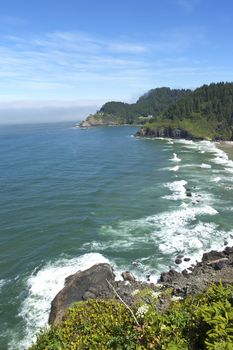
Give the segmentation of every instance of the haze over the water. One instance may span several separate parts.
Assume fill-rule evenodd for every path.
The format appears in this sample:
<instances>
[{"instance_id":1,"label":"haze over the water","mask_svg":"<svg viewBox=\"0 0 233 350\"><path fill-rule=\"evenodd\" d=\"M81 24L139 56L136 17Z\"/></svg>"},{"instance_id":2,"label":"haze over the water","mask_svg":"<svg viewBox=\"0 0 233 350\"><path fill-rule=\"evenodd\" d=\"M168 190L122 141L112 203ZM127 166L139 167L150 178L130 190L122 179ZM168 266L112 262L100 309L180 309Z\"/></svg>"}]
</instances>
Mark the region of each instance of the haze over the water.
<instances>
[{"instance_id":1,"label":"haze over the water","mask_svg":"<svg viewBox=\"0 0 233 350\"><path fill-rule=\"evenodd\" d=\"M167 86L175 88L194 88L205 83L233 80L232 61L233 52L232 41L232 19L233 3L229 0L218 1L208 0L167 0L161 1L147 0L143 2L139 0L117 1L94 0L78 1L74 0L64 1L47 0L33 1L9 0L1 3L0 27L1 37L0 57L1 61L0 74L0 124L7 123L47 122L65 120L79 120L97 109L105 102L110 100L133 101L141 94L152 88Z\"/></svg>"}]
</instances>

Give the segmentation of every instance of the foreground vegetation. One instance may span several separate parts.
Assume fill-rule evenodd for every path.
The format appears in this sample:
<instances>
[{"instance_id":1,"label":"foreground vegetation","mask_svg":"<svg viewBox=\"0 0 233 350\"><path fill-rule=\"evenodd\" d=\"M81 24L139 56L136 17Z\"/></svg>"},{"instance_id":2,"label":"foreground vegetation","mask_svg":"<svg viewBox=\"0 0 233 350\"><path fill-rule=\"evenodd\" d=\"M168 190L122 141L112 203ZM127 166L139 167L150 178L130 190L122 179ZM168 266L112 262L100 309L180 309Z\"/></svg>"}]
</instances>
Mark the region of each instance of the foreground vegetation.
<instances>
[{"instance_id":1,"label":"foreground vegetation","mask_svg":"<svg viewBox=\"0 0 233 350\"><path fill-rule=\"evenodd\" d=\"M148 349L181 350L233 350L233 286L212 285L206 293L196 296L191 296L181 300L172 296L172 290L162 290L157 292L147 289L138 293L135 299L135 304L132 308L133 314L122 304L115 300L91 300L74 304L67 312L61 324L44 331L38 336L36 344L32 346L29 350L89 350L127 349L132 350Z\"/></svg>"}]
</instances>

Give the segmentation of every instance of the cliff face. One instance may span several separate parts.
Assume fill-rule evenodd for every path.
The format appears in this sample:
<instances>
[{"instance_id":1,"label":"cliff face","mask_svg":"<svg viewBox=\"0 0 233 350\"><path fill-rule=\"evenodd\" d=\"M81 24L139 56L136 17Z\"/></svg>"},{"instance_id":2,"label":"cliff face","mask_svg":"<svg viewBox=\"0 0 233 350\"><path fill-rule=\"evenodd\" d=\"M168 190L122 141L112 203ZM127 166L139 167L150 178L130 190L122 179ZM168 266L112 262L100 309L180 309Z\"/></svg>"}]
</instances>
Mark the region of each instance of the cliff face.
<instances>
[{"instance_id":1,"label":"cliff face","mask_svg":"<svg viewBox=\"0 0 233 350\"><path fill-rule=\"evenodd\" d=\"M143 127L134 135L137 137L162 137L166 138L183 139L191 139L193 138L191 134L187 131L183 129L179 128L163 127Z\"/></svg>"},{"instance_id":2,"label":"cliff face","mask_svg":"<svg viewBox=\"0 0 233 350\"><path fill-rule=\"evenodd\" d=\"M79 125L79 127L83 127L83 128L87 127L102 126L106 126L121 125L121 123L116 117L114 121L114 118L107 118L97 115L90 115L86 120L82 121Z\"/></svg>"},{"instance_id":3,"label":"cliff face","mask_svg":"<svg viewBox=\"0 0 233 350\"><path fill-rule=\"evenodd\" d=\"M185 270L178 272L171 268L168 272L162 273L160 277L160 286L149 282L143 282L137 281L133 275L127 271L122 274L124 281L116 281L112 267L107 264L98 264L82 272L78 272L66 278L65 286L56 296L52 302L49 323L59 324L62 320L65 310L76 301L85 301L91 299L114 299L116 296L115 292L129 305L134 305L138 291L148 288L154 291L158 291L158 286L173 289L173 295L184 297L201 293L212 283L218 284L221 280L223 284L229 284L233 285L233 247L226 247L224 251L212 251L204 254L201 262L199 262L193 267L188 268L189 272ZM168 304L163 305L165 301L161 300L159 309L161 310ZM179 256L180 262L188 257Z\"/></svg>"},{"instance_id":4,"label":"cliff face","mask_svg":"<svg viewBox=\"0 0 233 350\"><path fill-rule=\"evenodd\" d=\"M131 273L127 271L122 274L124 281L116 281L112 267L105 263L95 265L88 269L82 272L78 272L73 275L67 277L66 279L64 288L58 293L52 302L51 306L51 310L49 318L49 323L59 324L63 317L66 309L75 302L84 301L91 299L114 299L116 295L111 286L113 286L115 290L128 305L132 305L134 302L134 295L135 291L142 290L147 287L156 288L153 284L137 281Z\"/></svg>"}]
</instances>

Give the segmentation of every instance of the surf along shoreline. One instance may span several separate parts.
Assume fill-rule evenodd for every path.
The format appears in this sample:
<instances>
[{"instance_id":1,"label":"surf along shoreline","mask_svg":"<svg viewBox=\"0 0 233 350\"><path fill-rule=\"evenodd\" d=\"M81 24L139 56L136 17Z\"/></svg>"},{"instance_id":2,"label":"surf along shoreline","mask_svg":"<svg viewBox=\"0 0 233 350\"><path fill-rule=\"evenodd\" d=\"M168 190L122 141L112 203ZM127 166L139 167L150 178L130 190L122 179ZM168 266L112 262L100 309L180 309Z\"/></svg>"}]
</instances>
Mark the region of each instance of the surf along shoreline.
<instances>
[{"instance_id":1,"label":"surf along shoreline","mask_svg":"<svg viewBox=\"0 0 233 350\"><path fill-rule=\"evenodd\" d=\"M113 285L119 297L130 305L135 301L133 297L135 290L149 287L156 291L158 286L162 285L165 288L172 288L174 297L186 298L185 296L198 294L204 291L212 283L233 284L233 247L227 246L229 242L224 242L225 248L223 251L211 250L203 254L202 259L189 267L179 272L172 268L168 268L168 272L162 272L157 283L150 283L148 275L148 282L138 281L130 271L126 271L122 273L123 281L112 279ZM64 288L56 295L51 304L49 323L59 323L66 308L75 301L86 300L94 298L103 298L110 299L116 297L111 289L108 288L100 278L100 285L103 284L102 288L99 289L93 286L89 278L89 274L96 270L101 270L104 264L98 264L93 266L89 269L84 271L67 277ZM214 143L216 147L223 151L226 155L226 159L233 160L233 142L229 141L222 141L218 142L212 141L208 141ZM79 286L84 283L86 287L84 292L77 291L74 301L73 297L75 294L73 290L73 285L78 281ZM183 260L188 262L189 258L179 255L176 262L178 266ZM108 270L113 268L108 264ZM149 137L145 137L155 139L158 137ZM162 139L172 140L166 137ZM137 137L141 138L141 136L135 135Z\"/></svg>"},{"instance_id":2,"label":"surf along shoreline","mask_svg":"<svg viewBox=\"0 0 233 350\"><path fill-rule=\"evenodd\" d=\"M211 251L204 254L201 261L181 272L177 272L176 270L167 268L169 272L163 272L159 280L159 284L162 284L166 288L173 288L173 295L184 298L186 295L198 293L206 288L208 284L213 282L217 283L221 280L225 283L233 283L230 276L233 276L232 266L233 266L232 248L227 247L223 252L217 251ZM149 282L139 282L134 276L131 280L125 279L119 283L118 280L114 281L114 285L120 295L125 296L128 303L133 300L132 295L136 289L144 288L148 286L156 291L158 287L156 283L153 284ZM96 292L87 284L87 288L80 298L73 301L86 300L90 298L100 298L103 294L99 294ZM213 144L220 149L227 153L227 149L233 152L233 144L229 142L213 142ZM71 291L69 280L72 281L72 275L67 274L64 278L66 277L65 287L68 286L65 291L68 291L68 298ZM110 298L115 297L113 293L109 294L106 294L106 298ZM178 259L184 259L187 257L177 256ZM58 304L57 311L62 310ZM95 266L95 262L93 262L93 266ZM224 273L224 281L222 278ZM50 318L51 323L54 322ZM69 302L66 307L69 307ZM61 289L60 293L64 288Z\"/></svg>"}]
</instances>

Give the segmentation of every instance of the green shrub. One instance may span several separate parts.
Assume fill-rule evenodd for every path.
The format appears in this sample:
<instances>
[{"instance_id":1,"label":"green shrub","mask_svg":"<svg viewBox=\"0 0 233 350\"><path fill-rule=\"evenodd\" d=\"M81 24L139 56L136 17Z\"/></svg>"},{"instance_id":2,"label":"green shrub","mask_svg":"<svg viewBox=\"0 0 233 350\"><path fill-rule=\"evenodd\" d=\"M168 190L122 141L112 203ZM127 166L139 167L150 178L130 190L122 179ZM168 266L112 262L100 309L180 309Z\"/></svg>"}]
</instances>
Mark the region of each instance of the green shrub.
<instances>
[{"instance_id":1,"label":"green shrub","mask_svg":"<svg viewBox=\"0 0 233 350\"><path fill-rule=\"evenodd\" d=\"M32 346L31 350L53 350L98 349L135 349L136 337L137 336L134 325L134 321L129 311L120 303L114 300L109 300L105 301L101 300L89 300L91 301L77 303L67 310L66 314L60 326L54 326L49 330L39 335L36 345Z\"/></svg>"},{"instance_id":2,"label":"green shrub","mask_svg":"<svg viewBox=\"0 0 233 350\"><path fill-rule=\"evenodd\" d=\"M212 285L205 293L195 296L190 296L182 300L174 299L171 294L171 290L162 290L156 293L148 288L138 293L135 297L135 305L131 308L137 319L137 323L127 308L116 300L93 300L77 303L68 309L62 322L59 326L53 326L39 335L36 343L29 350L83 350L87 349L94 350L122 349L135 350L151 349L166 350L233 350L233 286ZM169 306L159 311L161 300L165 303L167 299Z\"/></svg>"}]
</instances>

